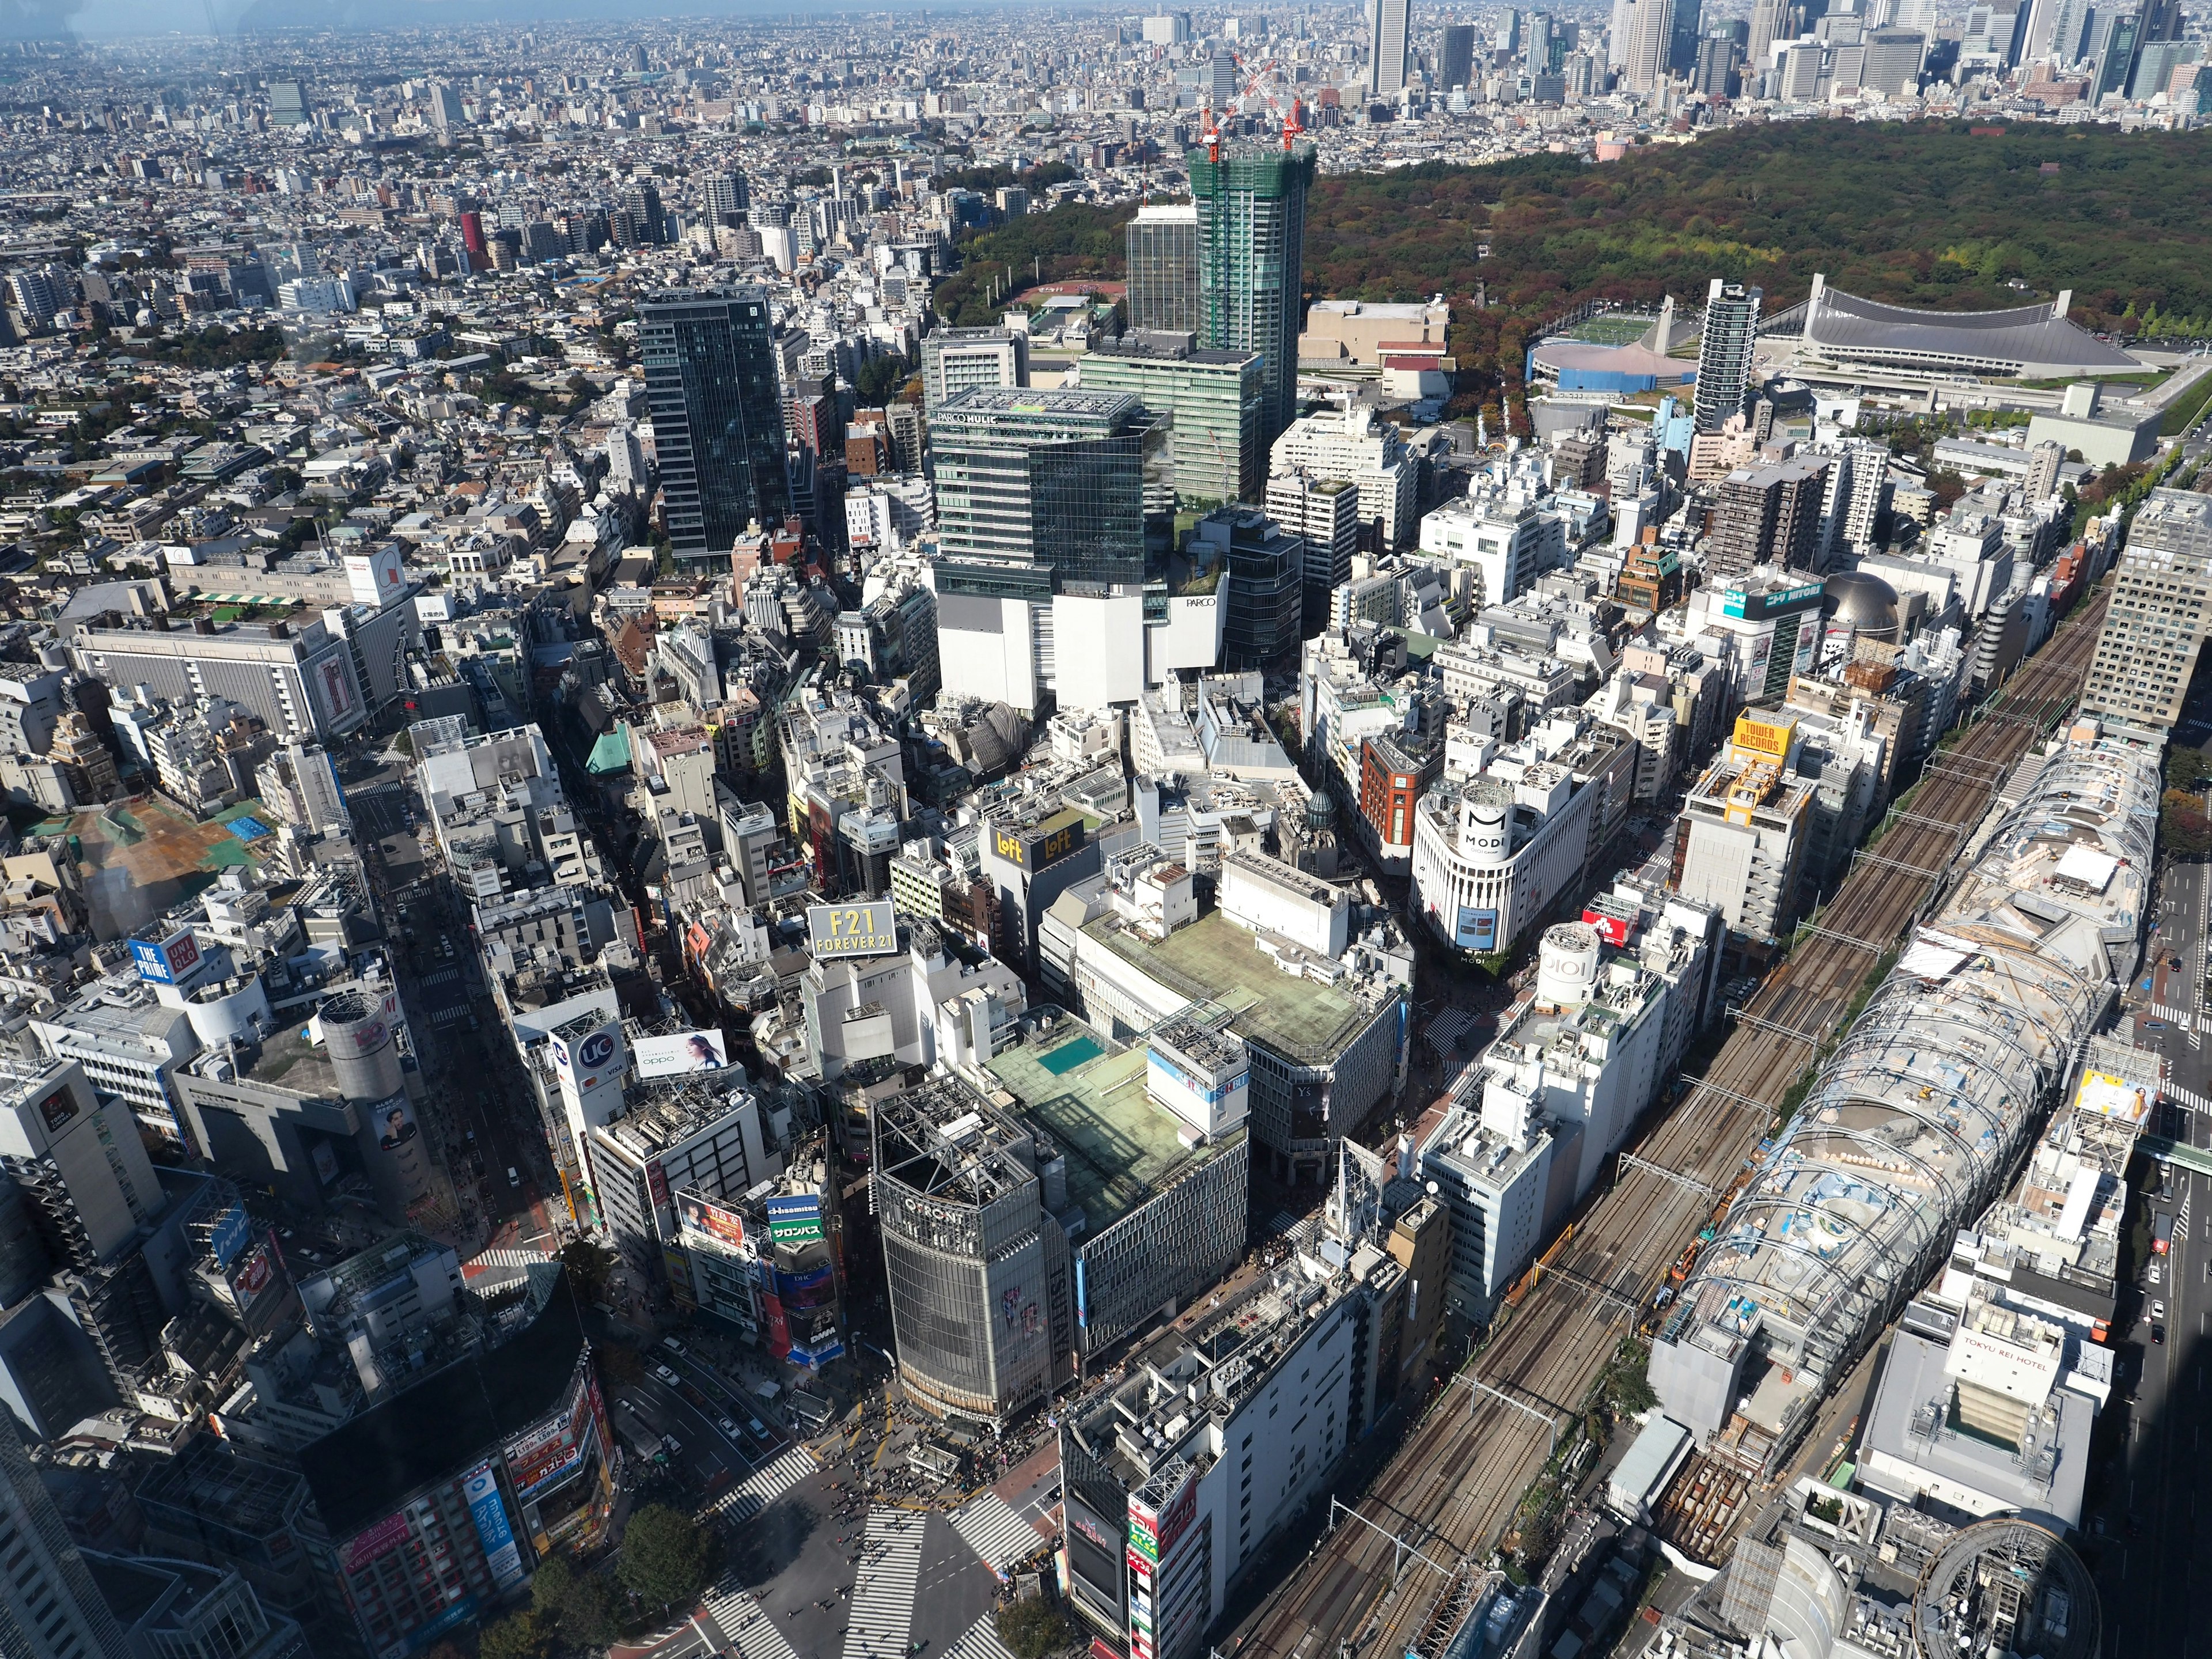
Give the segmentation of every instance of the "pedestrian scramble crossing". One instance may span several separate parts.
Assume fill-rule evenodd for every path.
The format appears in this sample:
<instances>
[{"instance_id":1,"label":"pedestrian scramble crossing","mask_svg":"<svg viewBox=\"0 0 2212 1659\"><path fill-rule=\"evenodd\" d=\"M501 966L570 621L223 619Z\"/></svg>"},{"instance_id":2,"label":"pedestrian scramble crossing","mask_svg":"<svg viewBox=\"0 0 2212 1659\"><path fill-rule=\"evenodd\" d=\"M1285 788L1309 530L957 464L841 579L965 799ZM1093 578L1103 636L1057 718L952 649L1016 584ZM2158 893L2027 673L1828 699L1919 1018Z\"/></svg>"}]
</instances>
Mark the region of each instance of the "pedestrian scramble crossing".
<instances>
[{"instance_id":1,"label":"pedestrian scramble crossing","mask_svg":"<svg viewBox=\"0 0 2212 1659\"><path fill-rule=\"evenodd\" d=\"M1044 1541L1035 1528L994 1492L987 1489L954 1514L951 1521L955 1532L995 1572L1003 1576L1008 1567L1036 1554Z\"/></svg>"},{"instance_id":2,"label":"pedestrian scramble crossing","mask_svg":"<svg viewBox=\"0 0 2212 1659\"><path fill-rule=\"evenodd\" d=\"M795 1445L720 1495L701 1512L701 1520L716 1516L742 1522L763 1511L781 1496L815 1471L817 1466L811 1454L803 1447Z\"/></svg>"},{"instance_id":3,"label":"pedestrian scramble crossing","mask_svg":"<svg viewBox=\"0 0 2212 1659\"><path fill-rule=\"evenodd\" d=\"M880 1506L870 1510L866 1529L866 1544L852 1595L850 1620L842 1652L844 1659L905 1659L921 1563L926 1513Z\"/></svg>"},{"instance_id":4,"label":"pedestrian scramble crossing","mask_svg":"<svg viewBox=\"0 0 2212 1659\"><path fill-rule=\"evenodd\" d=\"M1012 1656L996 1635L994 1625L995 1613L987 1613L974 1624L944 1656L944 1659L1012 1659Z\"/></svg>"},{"instance_id":5,"label":"pedestrian scramble crossing","mask_svg":"<svg viewBox=\"0 0 2212 1659\"><path fill-rule=\"evenodd\" d=\"M709 1593L701 1609L701 1617L710 1620L721 1638L716 1644L718 1652L725 1644L743 1659L798 1659L794 1648L752 1595L739 1586L725 1583Z\"/></svg>"},{"instance_id":6,"label":"pedestrian scramble crossing","mask_svg":"<svg viewBox=\"0 0 2212 1659\"><path fill-rule=\"evenodd\" d=\"M2187 1012L2165 1005L2154 1003L2149 1006L2148 1012L2150 1017L2165 1021L2184 1030L2193 1030L2192 1018Z\"/></svg>"},{"instance_id":7,"label":"pedestrian scramble crossing","mask_svg":"<svg viewBox=\"0 0 2212 1659\"><path fill-rule=\"evenodd\" d=\"M2212 1111L2212 1101L2196 1092L2174 1084L2169 1083L2163 1085L2160 1091L2163 1098L2169 1103L2181 1105L2195 1111Z\"/></svg>"}]
</instances>

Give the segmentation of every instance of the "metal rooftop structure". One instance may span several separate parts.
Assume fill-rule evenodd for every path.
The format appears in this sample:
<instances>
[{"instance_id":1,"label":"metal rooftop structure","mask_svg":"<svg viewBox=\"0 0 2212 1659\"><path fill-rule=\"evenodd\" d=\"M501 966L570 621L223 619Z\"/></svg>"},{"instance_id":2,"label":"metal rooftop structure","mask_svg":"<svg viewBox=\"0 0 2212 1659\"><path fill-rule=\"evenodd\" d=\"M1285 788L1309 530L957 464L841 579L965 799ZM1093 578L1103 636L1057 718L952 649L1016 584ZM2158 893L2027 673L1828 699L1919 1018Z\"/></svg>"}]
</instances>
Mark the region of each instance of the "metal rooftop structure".
<instances>
[{"instance_id":1,"label":"metal rooftop structure","mask_svg":"<svg viewBox=\"0 0 2212 1659\"><path fill-rule=\"evenodd\" d=\"M1994 1199L2138 957L2159 799L2158 751L2083 724L2052 749L2023 799L1966 869L1932 921L1919 929L1724 1217L1655 1342L1650 1376L1668 1414L1691 1428L1701 1447L1763 1471L1788 1448L1821 1395L1944 1259L1957 1229Z\"/></svg>"}]
</instances>

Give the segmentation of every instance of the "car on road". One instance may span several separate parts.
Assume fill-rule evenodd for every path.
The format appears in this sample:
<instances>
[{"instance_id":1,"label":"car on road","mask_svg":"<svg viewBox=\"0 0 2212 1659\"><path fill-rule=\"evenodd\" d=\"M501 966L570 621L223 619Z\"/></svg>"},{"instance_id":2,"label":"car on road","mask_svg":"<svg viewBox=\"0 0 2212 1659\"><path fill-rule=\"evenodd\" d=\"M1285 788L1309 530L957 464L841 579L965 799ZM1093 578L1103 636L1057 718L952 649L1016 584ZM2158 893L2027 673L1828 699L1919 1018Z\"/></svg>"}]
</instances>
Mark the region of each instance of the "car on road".
<instances>
[{"instance_id":1,"label":"car on road","mask_svg":"<svg viewBox=\"0 0 2212 1659\"><path fill-rule=\"evenodd\" d=\"M730 1418L725 1416L718 1419L718 1425L723 1433L733 1442L739 1440L741 1436L738 1427Z\"/></svg>"},{"instance_id":2,"label":"car on road","mask_svg":"<svg viewBox=\"0 0 2212 1659\"><path fill-rule=\"evenodd\" d=\"M2156 1322L2164 1320L2166 1314L2166 1307L2163 1300L2154 1300L2151 1304L2150 1314L2151 1320Z\"/></svg>"},{"instance_id":3,"label":"car on road","mask_svg":"<svg viewBox=\"0 0 2212 1659\"><path fill-rule=\"evenodd\" d=\"M2163 1324L2154 1323L2151 1328L2151 1335L2154 1345L2163 1345L2166 1340L2166 1330Z\"/></svg>"},{"instance_id":4,"label":"car on road","mask_svg":"<svg viewBox=\"0 0 2212 1659\"><path fill-rule=\"evenodd\" d=\"M678 1382L678 1377L672 1369L665 1364L655 1365L655 1375L665 1383L673 1386Z\"/></svg>"},{"instance_id":5,"label":"car on road","mask_svg":"<svg viewBox=\"0 0 2212 1659\"><path fill-rule=\"evenodd\" d=\"M521 1183L519 1174L515 1166L509 1166L507 1170L507 1177L511 1187L519 1188Z\"/></svg>"},{"instance_id":6,"label":"car on road","mask_svg":"<svg viewBox=\"0 0 2212 1659\"><path fill-rule=\"evenodd\" d=\"M2148 1267L2147 1276L2147 1283L2153 1287L2160 1287L2162 1284L2162 1270L2157 1261L2153 1261Z\"/></svg>"},{"instance_id":7,"label":"car on road","mask_svg":"<svg viewBox=\"0 0 2212 1659\"><path fill-rule=\"evenodd\" d=\"M769 1431L763 1424L756 1417L748 1417L747 1428L755 1439L764 1447L772 1443Z\"/></svg>"}]
</instances>

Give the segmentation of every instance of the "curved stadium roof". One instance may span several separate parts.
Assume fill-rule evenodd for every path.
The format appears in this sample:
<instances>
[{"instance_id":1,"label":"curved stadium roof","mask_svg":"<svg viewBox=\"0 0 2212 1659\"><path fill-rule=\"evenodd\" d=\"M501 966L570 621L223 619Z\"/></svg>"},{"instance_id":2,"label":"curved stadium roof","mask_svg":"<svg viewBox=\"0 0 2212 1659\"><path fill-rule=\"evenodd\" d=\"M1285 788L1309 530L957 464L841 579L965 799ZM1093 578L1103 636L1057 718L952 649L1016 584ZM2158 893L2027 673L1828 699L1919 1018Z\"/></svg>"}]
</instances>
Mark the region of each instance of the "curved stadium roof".
<instances>
[{"instance_id":1,"label":"curved stadium roof","mask_svg":"<svg viewBox=\"0 0 2212 1659\"><path fill-rule=\"evenodd\" d=\"M1870 301L1816 282L1802 324L1806 343L1830 359L1928 371L2048 378L2139 370L2141 363L2065 319L2061 301L1977 313L1920 311Z\"/></svg>"}]
</instances>

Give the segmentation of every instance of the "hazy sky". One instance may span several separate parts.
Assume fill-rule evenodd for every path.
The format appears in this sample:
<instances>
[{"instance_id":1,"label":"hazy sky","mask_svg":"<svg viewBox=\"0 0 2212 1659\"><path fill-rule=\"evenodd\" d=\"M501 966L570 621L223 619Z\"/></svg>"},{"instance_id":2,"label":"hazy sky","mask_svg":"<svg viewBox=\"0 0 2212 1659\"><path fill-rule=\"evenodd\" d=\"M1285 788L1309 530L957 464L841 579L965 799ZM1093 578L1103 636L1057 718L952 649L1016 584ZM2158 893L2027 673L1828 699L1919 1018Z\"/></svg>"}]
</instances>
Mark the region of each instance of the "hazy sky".
<instances>
[{"instance_id":1,"label":"hazy sky","mask_svg":"<svg viewBox=\"0 0 2212 1659\"><path fill-rule=\"evenodd\" d=\"M230 39L242 33L331 27L375 28L496 21L517 23L726 15L825 15L926 9L919 0L859 0L849 7L817 0L0 0L0 40L112 37L185 32L204 36L212 32ZM945 12L971 8L977 0L963 0L962 4L936 6Z\"/></svg>"}]
</instances>

